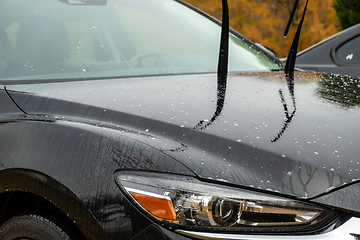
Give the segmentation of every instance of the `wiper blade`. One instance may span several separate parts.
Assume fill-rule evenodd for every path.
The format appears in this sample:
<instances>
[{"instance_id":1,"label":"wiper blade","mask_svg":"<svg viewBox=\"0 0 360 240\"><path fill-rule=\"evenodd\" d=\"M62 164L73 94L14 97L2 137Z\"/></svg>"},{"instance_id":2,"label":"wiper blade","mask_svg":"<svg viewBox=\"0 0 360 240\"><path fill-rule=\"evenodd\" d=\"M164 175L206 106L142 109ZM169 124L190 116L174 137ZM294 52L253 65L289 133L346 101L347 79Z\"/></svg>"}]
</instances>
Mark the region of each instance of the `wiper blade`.
<instances>
[{"instance_id":1,"label":"wiper blade","mask_svg":"<svg viewBox=\"0 0 360 240\"><path fill-rule=\"evenodd\" d=\"M285 77L287 81L288 89L290 93L292 100L294 110L290 113L282 91L280 89L279 91L281 102L283 106L285 114L285 119L283 127L278 133L277 136L270 142L277 142L282 136L291 123L296 112L296 105L294 89L294 76L296 57L299 41L301 30L306 13L308 2L307 0L304 9L303 14L296 33L291 46L287 59L285 67ZM299 1L297 0L295 4L285 31L284 36L287 34L294 15Z\"/></svg>"},{"instance_id":2,"label":"wiper blade","mask_svg":"<svg viewBox=\"0 0 360 240\"><path fill-rule=\"evenodd\" d=\"M300 0L296 0L289 19L284 33L284 37L286 37L288 33L290 26L296 11L299 1Z\"/></svg>"},{"instance_id":3,"label":"wiper blade","mask_svg":"<svg viewBox=\"0 0 360 240\"><path fill-rule=\"evenodd\" d=\"M229 38L229 15L228 4L227 0L222 0L222 22L221 35L219 55L218 63L217 78L217 102L216 109L210 121L201 120L193 129L202 130L206 128L212 124L221 113L223 109L225 99L226 89L228 70L228 60Z\"/></svg>"},{"instance_id":4,"label":"wiper blade","mask_svg":"<svg viewBox=\"0 0 360 240\"><path fill-rule=\"evenodd\" d=\"M222 85L226 84L228 69L228 62L229 30L229 13L227 0L222 0L222 11L223 9L222 16L222 25L221 34L220 47L218 63L218 82Z\"/></svg>"},{"instance_id":5,"label":"wiper blade","mask_svg":"<svg viewBox=\"0 0 360 240\"><path fill-rule=\"evenodd\" d=\"M296 33L289 52L286 63L285 68L285 72L287 76L293 77L295 67L296 57L299 41L300 36L303 23L306 13L308 2L308 0L307 0L304 9L303 14ZM294 4L297 5L297 3ZM291 15L290 19L292 17Z\"/></svg>"}]
</instances>

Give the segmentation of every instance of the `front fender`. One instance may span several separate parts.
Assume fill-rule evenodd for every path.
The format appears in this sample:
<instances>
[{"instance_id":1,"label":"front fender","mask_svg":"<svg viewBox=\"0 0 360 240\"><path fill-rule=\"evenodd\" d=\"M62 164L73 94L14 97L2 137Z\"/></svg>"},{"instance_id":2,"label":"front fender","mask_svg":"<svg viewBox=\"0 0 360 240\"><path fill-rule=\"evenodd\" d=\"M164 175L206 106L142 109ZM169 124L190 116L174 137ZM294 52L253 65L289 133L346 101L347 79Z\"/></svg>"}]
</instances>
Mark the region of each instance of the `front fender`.
<instances>
[{"instance_id":1,"label":"front fender","mask_svg":"<svg viewBox=\"0 0 360 240\"><path fill-rule=\"evenodd\" d=\"M1 138L0 151L1 187L1 191L8 189L27 191L45 197L71 217L79 227L89 231L95 231L101 238L102 232L93 227L96 221L103 228L108 239L127 238L133 236L151 224L149 220L135 209L122 194L114 182L113 175L114 171L121 169L155 171L194 176L186 167L169 156L165 152L149 145L160 146L162 140L132 131L116 128L109 128L101 125L55 119L48 116L28 116L0 123L0 134Z\"/></svg>"},{"instance_id":2,"label":"front fender","mask_svg":"<svg viewBox=\"0 0 360 240\"><path fill-rule=\"evenodd\" d=\"M10 191L21 191L34 194L50 201L55 205L73 221L83 233L87 239L98 240L107 239L104 232L98 223L86 207L70 190L52 178L42 173L36 171L23 169L7 169L0 171L0 192L2 193Z\"/></svg>"}]
</instances>

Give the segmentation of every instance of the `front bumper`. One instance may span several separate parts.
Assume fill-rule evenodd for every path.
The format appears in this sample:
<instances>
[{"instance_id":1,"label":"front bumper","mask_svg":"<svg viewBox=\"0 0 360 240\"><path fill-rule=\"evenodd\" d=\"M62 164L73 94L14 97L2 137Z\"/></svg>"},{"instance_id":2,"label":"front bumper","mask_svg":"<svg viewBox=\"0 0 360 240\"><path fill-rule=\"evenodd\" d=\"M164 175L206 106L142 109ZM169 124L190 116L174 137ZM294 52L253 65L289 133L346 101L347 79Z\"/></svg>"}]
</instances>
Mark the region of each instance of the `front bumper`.
<instances>
[{"instance_id":1,"label":"front bumper","mask_svg":"<svg viewBox=\"0 0 360 240\"><path fill-rule=\"evenodd\" d=\"M183 235L196 238L196 239L211 240L265 240L273 239L282 240L341 240L360 240L360 218L351 218L339 227L331 231L326 232L321 234L313 235L266 235L250 235L228 234L221 234L201 232L185 231L181 230L177 230L177 232Z\"/></svg>"},{"instance_id":2,"label":"front bumper","mask_svg":"<svg viewBox=\"0 0 360 240\"><path fill-rule=\"evenodd\" d=\"M352 217L347 221L337 228L331 231L329 231L319 234L313 235L254 235L232 234L219 234L215 233L199 232L179 230L171 231L160 226L154 223L142 232L131 239L134 240L141 240L145 239L152 240L188 240L192 239L211 240L268 240L272 239L281 240L360 240L360 218Z\"/></svg>"}]
</instances>

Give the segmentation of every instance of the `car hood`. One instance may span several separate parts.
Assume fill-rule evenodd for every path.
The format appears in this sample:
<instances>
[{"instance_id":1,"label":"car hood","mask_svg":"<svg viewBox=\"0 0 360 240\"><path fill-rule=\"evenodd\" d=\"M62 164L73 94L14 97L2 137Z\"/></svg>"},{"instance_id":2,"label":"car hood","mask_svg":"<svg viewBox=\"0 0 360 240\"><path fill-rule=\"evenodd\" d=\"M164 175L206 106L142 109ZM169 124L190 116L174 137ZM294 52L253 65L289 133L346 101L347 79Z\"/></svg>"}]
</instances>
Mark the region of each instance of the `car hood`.
<instances>
[{"instance_id":1,"label":"car hood","mask_svg":"<svg viewBox=\"0 0 360 240\"><path fill-rule=\"evenodd\" d=\"M154 147L173 157L193 171L199 178L224 182L234 185L271 191L302 198L314 197L353 182L360 180L360 151L358 140L360 135L359 80L345 77L307 72L296 72L294 94L289 89L283 72L270 72L266 73L249 73L229 74L226 91L223 104L218 99L216 74L148 77L66 82L46 82L38 84L8 85L7 89L13 99L23 111L32 114L48 114L60 118L74 118L121 126L151 135ZM158 143L156 139L161 139L163 145Z\"/></svg>"}]
</instances>

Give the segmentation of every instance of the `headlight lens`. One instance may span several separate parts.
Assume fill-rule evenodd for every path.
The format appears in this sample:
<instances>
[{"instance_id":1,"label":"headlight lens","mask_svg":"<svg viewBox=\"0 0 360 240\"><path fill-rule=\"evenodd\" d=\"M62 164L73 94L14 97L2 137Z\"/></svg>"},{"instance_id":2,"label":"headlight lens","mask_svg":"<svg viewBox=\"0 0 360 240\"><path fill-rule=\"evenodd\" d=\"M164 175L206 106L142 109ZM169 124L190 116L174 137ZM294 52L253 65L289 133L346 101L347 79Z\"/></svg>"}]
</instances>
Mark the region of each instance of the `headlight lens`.
<instances>
[{"instance_id":1,"label":"headlight lens","mask_svg":"<svg viewBox=\"0 0 360 240\"><path fill-rule=\"evenodd\" d=\"M122 171L115 174L115 178L117 183L131 199L156 219L168 226L174 228L225 230L228 231L237 231L266 232L270 233L279 232L307 232L318 230L326 225L338 215L333 211L297 201L241 189L222 186L202 182L194 178L168 174Z\"/></svg>"}]
</instances>

